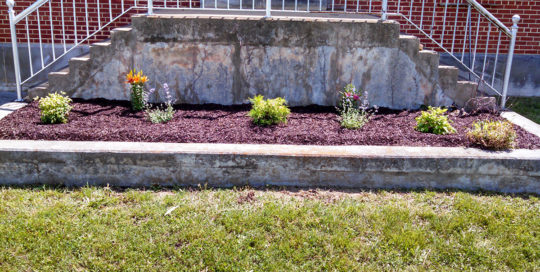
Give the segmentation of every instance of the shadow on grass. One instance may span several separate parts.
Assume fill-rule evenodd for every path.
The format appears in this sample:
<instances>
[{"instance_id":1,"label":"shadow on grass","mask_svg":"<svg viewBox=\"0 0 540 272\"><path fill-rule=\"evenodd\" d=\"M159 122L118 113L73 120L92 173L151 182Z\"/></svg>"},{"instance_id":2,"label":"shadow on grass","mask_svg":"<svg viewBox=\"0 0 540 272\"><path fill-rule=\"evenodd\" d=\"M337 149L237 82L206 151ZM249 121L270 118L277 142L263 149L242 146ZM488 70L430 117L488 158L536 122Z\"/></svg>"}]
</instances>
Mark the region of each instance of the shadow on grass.
<instances>
[{"instance_id":1,"label":"shadow on grass","mask_svg":"<svg viewBox=\"0 0 540 272\"><path fill-rule=\"evenodd\" d=\"M369 193L395 193L399 194L420 193L426 193L430 192L437 193L448 194L461 192L477 196L505 196L525 199L526 200L532 197L539 197L540 195L533 193L507 193L483 190L440 189L436 188L392 188L382 189L354 188L325 187L321 186L306 187L288 186L275 186L271 185L259 186L254 186L248 185L236 187L211 187L206 185L192 186L161 186L157 185L149 187L121 187L99 186L89 185L81 187L59 185L39 184L33 185L1 185L0 189L24 189L38 192L53 190L59 192L68 192L77 191L85 188L102 189L106 189L118 193L126 192L131 189L134 190L154 192L156 193L163 192L176 192L185 191L189 192L214 191L226 191L239 192L248 191L271 192L284 192L295 193L306 192L317 193L322 191L348 194Z\"/></svg>"},{"instance_id":2,"label":"shadow on grass","mask_svg":"<svg viewBox=\"0 0 540 272\"><path fill-rule=\"evenodd\" d=\"M540 97L511 97L507 103L507 107L520 114L531 120L536 123L540 124Z\"/></svg>"}]
</instances>

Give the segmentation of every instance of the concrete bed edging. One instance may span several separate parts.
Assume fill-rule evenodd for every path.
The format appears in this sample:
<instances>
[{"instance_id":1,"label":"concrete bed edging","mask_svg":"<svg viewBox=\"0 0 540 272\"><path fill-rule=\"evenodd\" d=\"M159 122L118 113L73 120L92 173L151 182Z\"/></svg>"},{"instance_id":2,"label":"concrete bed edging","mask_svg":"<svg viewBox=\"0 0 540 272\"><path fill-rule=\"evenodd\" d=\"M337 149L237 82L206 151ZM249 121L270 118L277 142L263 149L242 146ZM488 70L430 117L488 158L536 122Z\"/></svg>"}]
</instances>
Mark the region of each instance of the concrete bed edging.
<instances>
[{"instance_id":1,"label":"concrete bed edging","mask_svg":"<svg viewBox=\"0 0 540 272\"><path fill-rule=\"evenodd\" d=\"M380 146L315 146L232 144L189 144L167 143L41 141L16 140L0 140L0 185L50 184L71 186L102 185L129 187L158 185L163 186L191 186L206 185L214 187L227 187L248 185L257 187L266 185L304 187L325 187L379 189L453 189L494 191L506 193L531 193L540 194L540 150L515 150L507 152L492 152L471 148Z\"/></svg>"}]
</instances>

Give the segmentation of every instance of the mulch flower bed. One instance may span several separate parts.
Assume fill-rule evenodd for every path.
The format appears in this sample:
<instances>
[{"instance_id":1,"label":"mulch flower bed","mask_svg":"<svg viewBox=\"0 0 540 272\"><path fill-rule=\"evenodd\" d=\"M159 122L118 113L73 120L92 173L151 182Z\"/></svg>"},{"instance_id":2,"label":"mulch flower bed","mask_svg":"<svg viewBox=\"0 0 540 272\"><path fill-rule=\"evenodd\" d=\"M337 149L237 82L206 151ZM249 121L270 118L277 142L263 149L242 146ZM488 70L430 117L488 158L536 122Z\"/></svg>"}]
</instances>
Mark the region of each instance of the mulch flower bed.
<instances>
[{"instance_id":1,"label":"mulch flower bed","mask_svg":"<svg viewBox=\"0 0 540 272\"><path fill-rule=\"evenodd\" d=\"M449 135L437 135L418 132L413 129L416 124L415 117L419 115L420 111L403 111L381 110L360 130L349 130L341 128L335 108L314 106L306 107L292 107L287 125L260 127L253 124L247 114L251 105L233 106L207 105L181 105L175 107L177 111L172 121L164 124L153 124L145 119L143 112L132 112L129 102L98 100L87 101L75 100L68 124L45 125L40 123L39 112L36 101L0 120L0 139L58 140L87 141L173 142L180 143L239 143L272 144L327 145L369 145L471 147L470 143L466 136L466 132L475 120L504 120L500 116L487 113L468 115L458 111L448 113L458 133ZM540 139L518 127L514 126L517 133L517 148L536 149L540 148Z\"/></svg>"}]
</instances>

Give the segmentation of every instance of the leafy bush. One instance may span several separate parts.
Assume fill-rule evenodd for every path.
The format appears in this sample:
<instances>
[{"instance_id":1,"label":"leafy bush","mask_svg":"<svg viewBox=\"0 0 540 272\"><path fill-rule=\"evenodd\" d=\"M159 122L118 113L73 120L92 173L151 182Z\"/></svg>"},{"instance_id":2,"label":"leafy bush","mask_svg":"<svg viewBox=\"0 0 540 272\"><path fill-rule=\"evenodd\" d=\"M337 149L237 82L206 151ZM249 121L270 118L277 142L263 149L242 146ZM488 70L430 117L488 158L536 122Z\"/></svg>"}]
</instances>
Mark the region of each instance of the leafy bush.
<instances>
[{"instance_id":1,"label":"leafy bush","mask_svg":"<svg viewBox=\"0 0 540 272\"><path fill-rule=\"evenodd\" d=\"M516 133L513 128L512 124L507 121L478 121L473 124L472 130L468 131L467 135L470 141L475 144L482 146L488 149L497 150L511 149L515 146Z\"/></svg>"},{"instance_id":2,"label":"leafy bush","mask_svg":"<svg viewBox=\"0 0 540 272\"><path fill-rule=\"evenodd\" d=\"M340 96L339 107L336 109L340 112L341 118L341 126L347 129L358 129L362 127L369 121L370 115L368 111L369 105L367 98L368 93L356 88L353 84L349 84L345 87L344 91L340 92Z\"/></svg>"},{"instance_id":3,"label":"leafy bush","mask_svg":"<svg viewBox=\"0 0 540 272\"><path fill-rule=\"evenodd\" d=\"M422 111L420 116L416 117L417 126L414 127L418 131L426 133L432 133L441 135L455 133L456 131L450 124L451 121L443 114L448 110L437 107L433 107L429 106L427 111Z\"/></svg>"},{"instance_id":4,"label":"leafy bush","mask_svg":"<svg viewBox=\"0 0 540 272\"><path fill-rule=\"evenodd\" d=\"M362 128L369 120L369 114L364 111L362 111L358 109L353 108L349 108L346 110L342 111L341 116L341 121L340 123L342 127L353 130Z\"/></svg>"},{"instance_id":5,"label":"leafy bush","mask_svg":"<svg viewBox=\"0 0 540 272\"><path fill-rule=\"evenodd\" d=\"M264 126L267 125L273 125L281 123L287 123L287 118L290 113L290 109L286 105L286 100L280 97L273 99L265 99L262 95L258 95L248 100L253 104L252 108L248 114L252 119L255 124Z\"/></svg>"},{"instance_id":6,"label":"leafy bush","mask_svg":"<svg viewBox=\"0 0 540 272\"><path fill-rule=\"evenodd\" d=\"M159 105L156 109L152 109L150 104L148 103L149 97L155 90L154 88L147 92L143 94L146 115L147 119L153 123L165 123L173 119L175 111L172 105L174 103L167 83L163 83L163 87L165 95L166 106L167 107L163 108Z\"/></svg>"},{"instance_id":7,"label":"leafy bush","mask_svg":"<svg viewBox=\"0 0 540 272\"><path fill-rule=\"evenodd\" d=\"M155 109L147 109L146 112L147 119L153 123L165 123L173 119L174 114L175 112L172 106L173 105L167 105L167 106L164 110L160 107L159 107Z\"/></svg>"},{"instance_id":8,"label":"leafy bush","mask_svg":"<svg viewBox=\"0 0 540 272\"><path fill-rule=\"evenodd\" d=\"M144 83L148 81L147 76L144 76L142 71L137 72L134 68L126 76L127 83L130 83L132 109L135 111L139 111L143 110L145 106L144 95Z\"/></svg>"},{"instance_id":9,"label":"leafy bush","mask_svg":"<svg viewBox=\"0 0 540 272\"><path fill-rule=\"evenodd\" d=\"M56 93L50 93L44 98L39 98L39 102L38 105L41 112L41 122L46 124L67 123L68 121L68 115L72 108L73 107L69 104L73 101L62 92L60 94L55 92Z\"/></svg>"}]
</instances>

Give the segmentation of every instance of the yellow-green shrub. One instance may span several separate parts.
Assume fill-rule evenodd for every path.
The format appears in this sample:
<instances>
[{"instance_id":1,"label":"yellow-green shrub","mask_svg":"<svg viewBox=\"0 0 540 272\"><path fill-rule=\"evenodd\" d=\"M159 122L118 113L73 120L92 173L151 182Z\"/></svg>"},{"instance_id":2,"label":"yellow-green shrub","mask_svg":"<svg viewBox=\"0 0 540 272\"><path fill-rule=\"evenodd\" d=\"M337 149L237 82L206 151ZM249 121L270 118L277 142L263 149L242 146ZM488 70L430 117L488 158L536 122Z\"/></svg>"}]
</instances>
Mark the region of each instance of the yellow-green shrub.
<instances>
[{"instance_id":1,"label":"yellow-green shrub","mask_svg":"<svg viewBox=\"0 0 540 272\"><path fill-rule=\"evenodd\" d=\"M513 128L513 125L507 121L478 121L473 124L472 129L468 131L467 135L470 141L475 144L482 146L485 148L495 150L500 150L509 149L513 148L515 144L516 134Z\"/></svg>"},{"instance_id":2,"label":"yellow-green shrub","mask_svg":"<svg viewBox=\"0 0 540 272\"><path fill-rule=\"evenodd\" d=\"M252 108L248 114L252 119L255 124L260 125L272 125L282 123L287 123L287 118L290 113L290 109L286 105L286 100L280 97L273 99L265 99L262 95L258 95L248 100L253 104Z\"/></svg>"},{"instance_id":3,"label":"yellow-green shrub","mask_svg":"<svg viewBox=\"0 0 540 272\"><path fill-rule=\"evenodd\" d=\"M73 107L69 104L73 101L62 92L60 94L55 92L56 93L50 93L44 98L39 98L39 102L38 105L41 112L41 119L42 123L50 124L61 123L68 123L68 115L72 108Z\"/></svg>"},{"instance_id":4,"label":"yellow-green shrub","mask_svg":"<svg viewBox=\"0 0 540 272\"><path fill-rule=\"evenodd\" d=\"M427 111L422 111L420 116L416 117L417 125L415 128L418 131L427 133L442 134L449 134L454 133L457 131L451 126L449 118L443 114L448 110L437 107L433 107L429 106Z\"/></svg>"}]
</instances>

